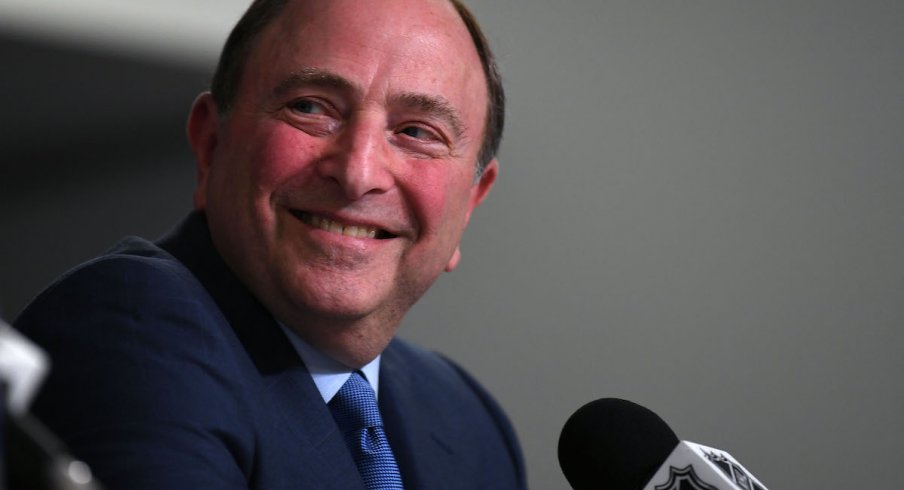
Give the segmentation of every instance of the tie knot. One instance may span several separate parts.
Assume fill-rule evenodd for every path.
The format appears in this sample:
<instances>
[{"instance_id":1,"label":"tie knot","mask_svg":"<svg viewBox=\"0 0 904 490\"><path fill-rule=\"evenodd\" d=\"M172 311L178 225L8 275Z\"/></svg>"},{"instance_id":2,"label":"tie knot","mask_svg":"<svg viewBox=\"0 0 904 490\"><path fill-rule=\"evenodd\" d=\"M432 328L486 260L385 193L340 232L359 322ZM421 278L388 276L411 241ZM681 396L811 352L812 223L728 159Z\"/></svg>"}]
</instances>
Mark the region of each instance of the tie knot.
<instances>
[{"instance_id":1,"label":"tie knot","mask_svg":"<svg viewBox=\"0 0 904 490\"><path fill-rule=\"evenodd\" d=\"M339 391L329 403L329 407L345 439L346 444L368 490L402 490L403 486L399 470L385 434L373 389L360 372L356 371L352 374Z\"/></svg>"},{"instance_id":2,"label":"tie knot","mask_svg":"<svg viewBox=\"0 0 904 490\"><path fill-rule=\"evenodd\" d=\"M346 431L355 430L371 427L381 427L382 423L374 392L371 386L364 378L360 372L354 371L329 404L338 425Z\"/></svg>"}]
</instances>

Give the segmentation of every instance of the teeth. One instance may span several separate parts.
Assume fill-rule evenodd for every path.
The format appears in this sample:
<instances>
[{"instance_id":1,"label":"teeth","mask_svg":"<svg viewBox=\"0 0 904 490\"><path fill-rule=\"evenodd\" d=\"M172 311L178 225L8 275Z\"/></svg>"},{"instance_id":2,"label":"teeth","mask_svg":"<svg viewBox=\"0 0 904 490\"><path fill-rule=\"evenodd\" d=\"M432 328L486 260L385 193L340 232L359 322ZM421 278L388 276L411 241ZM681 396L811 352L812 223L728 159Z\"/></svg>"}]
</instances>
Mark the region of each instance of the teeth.
<instances>
[{"instance_id":1,"label":"teeth","mask_svg":"<svg viewBox=\"0 0 904 490\"><path fill-rule=\"evenodd\" d=\"M330 232L337 233L352 237L361 238L375 238L378 229L374 227L370 227L351 225L344 225L338 222L306 213L302 215L302 221L310 225Z\"/></svg>"}]
</instances>

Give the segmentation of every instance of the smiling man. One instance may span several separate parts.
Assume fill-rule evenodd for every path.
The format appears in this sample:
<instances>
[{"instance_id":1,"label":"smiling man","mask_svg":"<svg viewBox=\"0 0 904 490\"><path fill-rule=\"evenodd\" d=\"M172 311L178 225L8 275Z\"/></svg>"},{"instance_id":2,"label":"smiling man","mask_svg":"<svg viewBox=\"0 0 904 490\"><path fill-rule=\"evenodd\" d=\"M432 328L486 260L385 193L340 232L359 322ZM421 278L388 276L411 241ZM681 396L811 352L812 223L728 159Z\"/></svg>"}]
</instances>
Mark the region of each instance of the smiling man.
<instances>
[{"instance_id":1,"label":"smiling man","mask_svg":"<svg viewBox=\"0 0 904 490\"><path fill-rule=\"evenodd\" d=\"M257 0L228 38L210 92L200 95L191 109L187 132L197 163L196 211L170 235L156 244L135 238L125 239L111 252L68 273L37 298L15 323L49 351L56 367L34 409L111 488L294 488L524 488L525 482L520 450L508 420L488 394L453 362L394 338L403 316L443 271L453 271L460 259L459 242L471 215L495 182L504 99L492 55L472 15L455 0ZM366 425L348 427L366 412Z\"/></svg>"}]
</instances>

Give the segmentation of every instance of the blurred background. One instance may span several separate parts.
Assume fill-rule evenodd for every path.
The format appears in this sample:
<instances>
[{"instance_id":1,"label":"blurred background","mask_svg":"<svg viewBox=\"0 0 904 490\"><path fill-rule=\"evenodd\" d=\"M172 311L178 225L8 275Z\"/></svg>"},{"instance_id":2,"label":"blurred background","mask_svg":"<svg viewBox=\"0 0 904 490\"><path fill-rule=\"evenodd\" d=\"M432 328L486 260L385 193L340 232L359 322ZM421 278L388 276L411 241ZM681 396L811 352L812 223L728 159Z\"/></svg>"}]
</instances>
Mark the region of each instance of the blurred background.
<instances>
[{"instance_id":1,"label":"blurred background","mask_svg":"<svg viewBox=\"0 0 904 490\"><path fill-rule=\"evenodd\" d=\"M510 102L499 183L471 222L459 269L443 277L407 317L401 335L456 358L497 395L522 438L532 489L568 489L556 460L556 442L564 420L582 404L600 397L625 397L655 410L685 439L728 450L770 489L899 487L904 438L904 136L904 2L871 0L726 2L470 0L498 55ZM29 299L61 272L101 252L124 234L158 237L190 210L195 169L182 130L190 103L209 81L221 43L248 3L242 0L0 0L0 116L0 316L11 322Z\"/></svg>"}]
</instances>

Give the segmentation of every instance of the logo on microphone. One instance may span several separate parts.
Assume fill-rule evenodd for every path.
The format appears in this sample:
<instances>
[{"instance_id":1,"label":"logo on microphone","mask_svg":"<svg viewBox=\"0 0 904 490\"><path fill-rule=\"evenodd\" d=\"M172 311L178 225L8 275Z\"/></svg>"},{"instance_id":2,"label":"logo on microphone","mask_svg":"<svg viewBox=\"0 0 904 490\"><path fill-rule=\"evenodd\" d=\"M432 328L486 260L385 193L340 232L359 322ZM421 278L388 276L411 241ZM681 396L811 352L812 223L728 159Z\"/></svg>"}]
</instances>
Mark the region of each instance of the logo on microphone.
<instances>
[{"instance_id":1,"label":"logo on microphone","mask_svg":"<svg viewBox=\"0 0 904 490\"><path fill-rule=\"evenodd\" d=\"M739 465L724 454L721 454L714 451L704 451L704 456L713 463L730 479L742 490L764 490L761 486L755 483Z\"/></svg>"},{"instance_id":2,"label":"logo on microphone","mask_svg":"<svg viewBox=\"0 0 904 490\"><path fill-rule=\"evenodd\" d=\"M654 490L719 490L719 489L704 482L698 477L691 464L683 468L677 468L671 465L668 481L661 485L656 486Z\"/></svg>"}]
</instances>

